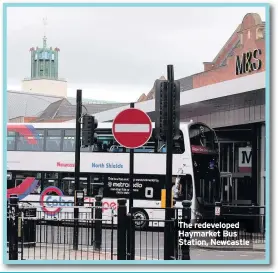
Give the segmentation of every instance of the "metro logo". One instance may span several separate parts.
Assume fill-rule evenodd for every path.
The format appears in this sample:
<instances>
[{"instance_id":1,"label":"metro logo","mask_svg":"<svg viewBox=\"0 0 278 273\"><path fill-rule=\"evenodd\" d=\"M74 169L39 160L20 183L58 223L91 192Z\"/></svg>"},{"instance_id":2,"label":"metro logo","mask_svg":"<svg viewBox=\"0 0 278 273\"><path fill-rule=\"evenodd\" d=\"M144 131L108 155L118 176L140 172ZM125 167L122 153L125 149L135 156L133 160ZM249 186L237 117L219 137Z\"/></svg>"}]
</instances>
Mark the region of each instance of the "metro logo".
<instances>
[{"instance_id":1,"label":"metro logo","mask_svg":"<svg viewBox=\"0 0 278 273\"><path fill-rule=\"evenodd\" d=\"M60 212L62 210L63 204L65 207L65 204L73 206L71 205L74 205L67 202L69 201L67 201L62 198L63 194L63 192L58 188L53 186L49 186L51 187L48 187L41 193L40 198L40 204L43 211L45 213L48 215L53 216ZM56 193L58 196L47 195L50 193L51 194ZM64 203L59 203L59 202L63 202Z\"/></svg>"},{"instance_id":2,"label":"metro logo","mask_svg":"<svg viewBox=\"0 0 278 273\"><path fill-rule=\"evenodd\" d=\"M239 171L242 172L248 173L251 172L252 168L252 151L251 147L242 147L238 149L238 163Z\"/></svg>"},{"instance_id":3,"label":"metro logo","mask_svg":"<svg viewBox=\"0 0 278 273\"><path fill-rule=\"evenodd\" d=\"M63 192L58 188L53 186L50 186L43 191L40 196L40 204L43 211L43 212L49 216L54 216L60 212L64 208L70 208L74 206L73 199L72 197L68 197L64 198ZM109 210L116 210L117 208L117 203L113 201L103 201L102 204L102 212ZM84 207L89 207L94 206L95 198L87 197L85 197L85 202L89 203L90 204L85 204ZM53 195L53 193L58 195Z\"/></svg>"},{"instance_id":4,"label":"metro logo","mask_svg":"<svg viewBox=\"0 0 278 273\"><path fill-rule=\"evenodd\" d=\"M72 201L68 201L62 198L62 196L59 196L58 198L55 196L48 196L46 197L44 202L47 207L58 207L56 206L64 207L68 207L73 206L73 205ZM58 203L55 203L56 202Z\"/></svg>"}]
</instances>

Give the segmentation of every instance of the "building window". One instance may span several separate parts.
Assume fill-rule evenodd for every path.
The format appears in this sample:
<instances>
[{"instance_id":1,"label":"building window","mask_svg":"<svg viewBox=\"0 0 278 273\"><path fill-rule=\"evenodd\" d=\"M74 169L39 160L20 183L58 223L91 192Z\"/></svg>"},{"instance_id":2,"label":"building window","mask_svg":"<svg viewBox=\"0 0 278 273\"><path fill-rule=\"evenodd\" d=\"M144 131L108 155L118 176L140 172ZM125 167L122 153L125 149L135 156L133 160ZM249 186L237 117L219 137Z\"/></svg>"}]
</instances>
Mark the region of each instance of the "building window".
<instances>
[{"instance_id":1,"label":"building window","mask_svg":"<svg viewBox=\"0 0 278 273\"><path fill-rule=\"evenodd\" d=\"M42 77L44 73L44 66L42 60L40 63L40 76Z\"/></svg>"},{"instance_id":2,"label":"building window","mask_svg":"<svg viewBox=\"0 0 278 273\"><path fill-rule=\"evenodd\" d=\"M264 28L257 28L256 31L256 39L258 40L259 39L263 39L264 37Z\"/></svg>"},{"instance_id":3,"label":"building window","mask_svg":"<svg viewBox=\"0 0 278 273\"><path fill-rule=\"evenodd\" d=\"M46 151L60 151L61 149L61 130L59 129L49 129L47 130L46 143Z\"/></svg>"}]
</instances>

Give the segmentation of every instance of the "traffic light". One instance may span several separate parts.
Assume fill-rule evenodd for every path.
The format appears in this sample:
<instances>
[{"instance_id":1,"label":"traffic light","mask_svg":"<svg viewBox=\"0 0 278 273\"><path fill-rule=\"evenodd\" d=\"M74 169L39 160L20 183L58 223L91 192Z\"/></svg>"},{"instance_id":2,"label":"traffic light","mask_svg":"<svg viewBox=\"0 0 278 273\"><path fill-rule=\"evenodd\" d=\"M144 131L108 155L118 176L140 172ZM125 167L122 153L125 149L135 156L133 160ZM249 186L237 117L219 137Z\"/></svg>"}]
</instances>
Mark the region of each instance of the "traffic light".
<instances>
[{"instance_id":1,"label":"traffic light","mask_svg":"<svg viewBox=\"0 0 278 273\"><path fill-rule=\"evenodd\" d=\"M173 137L175 138L180 136L180 82L178 81L174 81L173 91L172 96L172 109L173 117L172 115L173 121Z\"/></svg>"},{"instance_id":2,"label":"traffic light","mask_svg":"<svg viewBox=\"0 0 278 273\"><path fill-rule=\"evenodd\" d=\"M168 113L167 109L168 105L168 99L169 89L171 82L164 80L156 80L155 85L155 110L156 114L155 123L155 132L156 138L165 141L167 132L168 124L168 119L167 117ZM180 81L174 81L172 91L172 114L173 138L179 136L180 112Z\"/></svg>"},{"instance_id":3,"label":"traffic light","mask_svg":"<svg viewBox=\"0 0 278 273\"><path fill-rule=\"evenodd\" d=\"M95 133L95 129L96 129L98 125L98 121L97 120L94 116L88 115L87 114L83 116L82 125L83 123L82 130L82 146L85 147L92 146L97 140L97 134Z\"/></svg>"},{"instance_id":4,"label":"traffic light","mask_svg":"<svg viewBox=\"0 0 278 273\"><path fill-rule=\"evenodd\" d=\"M167 87L168 81L164 80L156 80L155 83L155 115L156 113L155 122L155 134L157 139L162 140L166 140L167 120Z\"/></svg>"}]
</instances>

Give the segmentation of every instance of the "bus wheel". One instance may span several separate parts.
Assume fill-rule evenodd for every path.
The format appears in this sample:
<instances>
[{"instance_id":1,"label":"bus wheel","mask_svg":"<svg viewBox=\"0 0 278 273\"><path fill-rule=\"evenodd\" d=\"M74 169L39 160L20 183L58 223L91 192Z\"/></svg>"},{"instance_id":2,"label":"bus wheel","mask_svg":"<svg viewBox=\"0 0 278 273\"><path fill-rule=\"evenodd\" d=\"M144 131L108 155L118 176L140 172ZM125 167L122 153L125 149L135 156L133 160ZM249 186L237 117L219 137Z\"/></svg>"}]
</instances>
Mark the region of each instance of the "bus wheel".
<instances>
[{"instance_id":1,"label":"bus wheel","mask_svg":"<svg viewBox=\"0 0 278 273\"><path fill-rule=\"evenodd\" d=\"M149 218L147 213L143 210L137 210L133 212L134 225L136 230L140 230L145 229L147 228L149 223L148 220Z\"/></svg>"}]
</instances>

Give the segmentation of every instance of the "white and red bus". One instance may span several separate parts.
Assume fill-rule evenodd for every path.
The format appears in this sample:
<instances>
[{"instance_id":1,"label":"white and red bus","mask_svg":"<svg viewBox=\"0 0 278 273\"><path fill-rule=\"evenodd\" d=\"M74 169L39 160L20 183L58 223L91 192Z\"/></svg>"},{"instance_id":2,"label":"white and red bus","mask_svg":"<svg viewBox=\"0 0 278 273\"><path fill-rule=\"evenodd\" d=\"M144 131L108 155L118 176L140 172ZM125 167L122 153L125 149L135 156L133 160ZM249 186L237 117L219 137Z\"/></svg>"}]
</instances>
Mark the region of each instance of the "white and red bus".
<instances>
[{"instance_id":1,"label":"white and red bus","mask_svg":"<svg viewBox=\"0 0 278 273\"><path fill-rule=\"evenodd\" d=\"M7 130L7 198L12 194L17 194L21 201L37 202L38 210L43 212L45 217L59 217L62 212L73 211L73 196L75 188L74 170L75 164L75 123L45 123L23 124L9 123ZM180 123L180 136L173 141L173 187L176 188L175 192L176 206L181 207L181 200L192 200L192 219L204 218L213 213L214 203L219 199L220 175L218 167L218 145L216 136L214 131L203 123L190 123ZM118 198L129 198L129 150L120 146L112 136L112 123L104 123L97 126L97 142L93 147L81 148L80 165L80 187L84 192L86 197L85 201L93 202L96 195L103 195L103 217L108 217L108 208L116 208ZM138 207L133 214L140 220L141 226L149 225L147 219L165 219L163 210L146 208L161 208L161 190L165 186L166 163L166 155L165 142L156 140L153 135L144 146L134 150L134 207ZM82 207L81 211L87 209Z\"/></svg>"}]
</instances>

